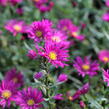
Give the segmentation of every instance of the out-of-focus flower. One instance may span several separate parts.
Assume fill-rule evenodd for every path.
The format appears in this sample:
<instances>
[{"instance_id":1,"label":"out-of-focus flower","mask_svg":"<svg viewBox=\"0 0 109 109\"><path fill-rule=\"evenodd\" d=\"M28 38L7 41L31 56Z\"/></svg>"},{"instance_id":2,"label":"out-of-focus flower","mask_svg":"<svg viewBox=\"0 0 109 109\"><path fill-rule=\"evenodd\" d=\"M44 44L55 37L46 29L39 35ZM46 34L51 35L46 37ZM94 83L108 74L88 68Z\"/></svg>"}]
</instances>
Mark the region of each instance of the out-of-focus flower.
<instances>
[{"instance_id":1,"label":"out-of-focus flower","mask_svg":"<svg viewBox=\"0 0 109 109\"><path fill-rule=\"evenodd\" d=\"M85 57L83 60L82 58L78 56L74 62L74 65L73 65L75 68L79 73L80 76L81 74L83 78L85 75L90 75L88 76L92 77L96 75L98 70L99 70L99 63L98 65L97 61L92 62L89 57Z\"/></svg>"},{"instance_id":2,"label":"out-of-focus flower","mask_svg":"<svg viewBox=\"0 0 109 109\"><path fill-rule=\"evenodd\" d=\"M69 60L67 58L69 57L68 52L69 51L65 49L62 45L54 43L50 41L49 41L45 43L45 47L41 49L43 50L41 51L38 50L39 54L42 56L46 57L48 59L49 63L51 63L56 67L60 67L58 66L63 67L67 65L67 64L64 63Z\"/></svg>"},{"instance_id":3,"label":"out-of-focus flower","mask_svg":"<svg viewBox=\"0 0 109 109\"><path fill-rule=\"evenodd\" d=\"M76 39L81 40L81 41L85 39L85 36L84 35L80 35L79 32L79 28L77 26L73 25L72 30L70 32L71 36L75 38Z\"/></svg>"},{"instance_id":4,"label":"out-of-focus flower","mask_svg":"<svg viewBox=\"0 0 109 109\"><path fill-rule=\"evenodd\" d=\"M8 1L9 0L0 0L0 5L5 6L7 5Z\"/></svg>"},{"instance_id":5,"label":"out-of-focus flower","mask_svg":"<svg viewBox=\"0 0 109 109\"><path fill-rule=\"evenodd\" d=\"M14 68L15 69L12 69L7 72L6 73L5 77L4 78L5 81L10 82L8 81L13 81L15 83L15 87L18 88L22 86L23 86L24 82L24 75L20 72L16 72L18 71Z\"/></svg>"},{"instance_id":6,"label":"out-of-focus flower","mask_svg":"<svg viewBox=\"0 0 109 109\"><path fill-rule=\"evenodd\" d=\"M17 92L15 88L15 84L11 81L5 82L7 81L2 81L2 83L0 85L0 107L1 105L4 109L7 105L7 107L10 107L12 101L14 101L14 96L15 98L16 92Z\"/></svg>"},{"instance_id":7,"label":"out-of-focus flower","mask_svg":"<svg viewBox=\"0 0 109 109\"><path fill-rule=\"evenodd\" d=\"M37 8L42 12L46 12L50 11L53 7L54 6L54 2L47 0L34 0L34 1L36 8Z\"/></svg>"},{"instance_id":8,"label":"out-of-focus flower","mask_svg":"<svg viewBox=\"0 0 109 109\"><path fill-rule=\"evenodd\" d=\"M72 29L73 25L71 20L69 19L63 19L59 20L59 21L57 25L57 28L62 31L68 35L69 35L69 34Z\"/></svg>"},{"instance_id":9,"label":"out-of-focus flower","mask_svg":"<svg viewBox=\"0 0 109 109\"><path fill-rule=\"evenodd\" d=\"M61 45L66 47L67 49L69 46L70 42L67 41L67 39L68 37L60 31L56 30L53 30L50 36L46 38L48 39L46 40L50 40L54 42L54 43L61 44Z\"/></svg>"},{"instance_id":10,"label":"out-of-focus flower","mask_svg":"<svg viewBox=\"0 0 109 109\"><path fill-rule=\"evenodd\" d=\"M80 90L81 94L86 94L89 90L89 83L87 83L84 85L83 86Z\"/></svg>"},{"instance_id":11,"label":"out-of-focus flower","mask_svg":"<svg viewBox=\"0 0 109 109\"><path fill-rule=\"evenodd\" d=\"M86 28L86 24L82 22L81 23L81 28L84 29Z\"/></svg>"},{"instance_id":12,"label":"out-of-focus flower","mask_svg":"<svg viewBox=\"0 0 109 109\"><path fill-rule=\"evenodd\" d=\"M75 1L72 2L73 7L75 7L79 4Z\"/></svg>"},{"instance_id":13,"label":"out-of-focus flower","mask_svg":"<svg viewBox=\"0 0 109 109\"><path fill-rule=\"evenodd\" d=\"M68 80L68 75L67 75L63 73L64 74L60 74L57 80L59 82L64 82Z\"/></svg>"},{"instance_id":14,"label":"out-of-focus flower","mask_svg":"<svg viewBox=\"0 0 109 109\"><path fill-rule=\"evenodd\" d=\"M107 21L105 22L109 22L109 12L107 12L102 15L102 20Z\"/></svg>"},{"instance_id":15,"label":"out-of-focus flower","mask_svg":"<svg viewBox=\"0 0 109 109\"><path fill-rule=\"evenodd\" d=\"M23 8L17 8L16 11L17 14L22 15L24 11L23 12Z\"/></svg>"},{"instance_id":16,"label":"out-of-focus flower","mask_svg":"<svg viewBox=\"0 0 109 109\"><path fill-rule=\"evenodd\" d=\"M13 19L14 20L10 20L6 23L5 28L7 30L11 32L11 34L12 32L15 37L18 33L26 33L27 31L27 26L24 21L17 20Z\"/></svg>"},{"instance_id":17,"label":"out-of-focus flower","mask_svg":"<svg viewBox=\"0 0 109 109\"><path fill-rule=\"evenodd\" d=\"M107 1L105 3L108 8L109 6L109 0L105 0Z\"/></svg>"},{"instance_id":18,"label":"out-of-focus flower","mask_svg":"<svg viewBox=\"0 0 109 109\"><path fill-rule=\"evenodd\" d=\"M101 50L98 55L99 59L100 60L105 63L108 63L109 61L109 50Z\"/></svg>"},{"instance_id":19,"label":"out-of-focus flower","mask_svg":"<svg viewBox=\"0 0 109 109\"><path fill-rule=\"evenodd\" d=\"M61 97L64 95L63 94L56 94L53 98L53 99L58 100L63 100L65 98Z\"/></svg>"},{"instance_id":20,"label":"out-of-focus flower","mask_svg":"<svg viewBox=\"0 0 109 109\"><path fill-rule=\"evenodd\" d=\"M27 56L31 59L36 59L37 58L37 54L36 51L31 49L30 51L29 49Z\"/></svg>"},{"instance_id":21,"label":"out-of-focus flower","mask_svg":"<svg viewBox=\"0 0 109 109\"><path fill-rule=\"evenodd\" d=\"M73 96L72 96L69 98L73 101L80 98L81 93L79 89L78 91L75 92Z\"/></svg>"},{"instance_id":22,"label":"out-of-focus flower","mask_svg":"<svg viewBox=\"0 0 109 109\"><path fill-rule=\"evenodd\" d=\"M13 5L15 5L22 2L24 0L9 0L9 2Z\"/></svg>"},{"instance_id":23,"label":"out-of-focus flower","mask_svg":"<svg viewBox=\"0 0 109 109\"><path fill-rule=\"evenodd\" d=\"M109 86L109 70L107 70L107 71L103 69L103 76L104 82L107 82L107 86Z\"/></svg>"},{"instance_id":24,"label":"out-of-focus flower","mask_svg":"<svg viewBox=\"0 0 109 109\"><path fill-rule=\"evenodd\" d=\"M51 22L48 20L44 20L40 21L37 21L33 22L28 30L28 37L35 40L36 41L41 41L41 40L46 38L47 37L51 35L51 32L52 22Z\"/></svg>"},{"instance_id":25,"label":"out-of-focus flower","mask_svg":"<svg viewBox=\"0 0 109 109\"><path fill-rule=\"evenodd\" d=\"M39 79L43 77L43 73L42 72L38 72L34 74L34 78L37 79Z\"/></svg>"},{"instance_id":26,"label":"out-of-focus flower","mask_svg":"<svg viewBox=\"0 0 109 109\"><path fill-rule=\"evenodd\" d=\"M80 106L82 109L85 108L86 105L85 105L84 101L80 101Z\"/></svg>"},{"instance_id":27,"label":"out-of-focus flower","mask_svg":"<svg viewBox=\"0 0 109 109\"><path fill-rule=\"evenodd\" d=\"M41 106L42 108L42 106L41 102L44 101L43 97L42 96L42 92L35 88L30 87L26 89L24 89L21 91L20 91L17 93L15 101L17 105L18 105L22 108L20 109L39 109Z\"/></svg>"}]
</instances>

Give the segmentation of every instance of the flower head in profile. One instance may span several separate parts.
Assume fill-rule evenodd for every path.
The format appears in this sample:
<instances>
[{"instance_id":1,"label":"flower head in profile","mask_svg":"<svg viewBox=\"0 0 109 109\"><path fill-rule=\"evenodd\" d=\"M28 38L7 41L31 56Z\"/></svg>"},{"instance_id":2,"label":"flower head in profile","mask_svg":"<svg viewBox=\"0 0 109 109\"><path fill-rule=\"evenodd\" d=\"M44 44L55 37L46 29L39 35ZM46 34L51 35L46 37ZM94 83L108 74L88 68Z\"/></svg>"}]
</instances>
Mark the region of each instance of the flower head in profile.
<instances>
[{"instance_id":1,"label":"flower head in profile","mask_svg":"<svg viewBox=\"0 0 109 109\"><path fill-rule=\"evenodd\" d=\"M13 19L14 20L10 20L6 23L5 28L7 30L11 32L11 34L12 32L15 37L18 33L25 33L27 30L27 26L24 21L21 21Z\"/></svg>"},{"instance_id":2,"label":"flower head in profile","mask_svg":"<svg viewBox=\"0 0 109 109\"><path fill-rule=\"evenodd\" d=\"M79 88L81 95L86 94L89 90L89 86L90 88L89 83L87 83L83 85L81 89L80 90Z\"/></svg>"},{"instance_id":3,"label":"flower head in profile","mask_svg":"<svg viewBox=\"0 0 109 109\"><path fill-rule=\"evenodd\" d=\"M85 102L81 100L79 103L81 108L84 109L86 106Z\"/></svg>"},{"instance_id":4,"label":"flower head in profile","mask_svg":"<svg viewBox=\"0 0 109 109\"><path fill-rule=\"evenodd\" d=\"M57 25L57 28L62 31L66 33L67 33L67 36L72 29L73 25L71 20L69 19L62 19L60 20L59 21Z\"/></svg>"},{"instance_id":5,"label":"flower head in profile","mask_svg":"<svg viewBox=\"0 0 109 109\"><path fill-rule=\"evenodd\" d=\"M50 41L49 41L45 43L45 46L43 50L38 52L40 53L39 54L42 56L43 56L48 59L49 63L53 64L55 67L60 67L58 66L63 67L67 65L67 64L64 63L69 60L67 58L69 57L68 52L68 50L64 49L66 48L62 46L62 45L54 43Z\"/></svg>"},{"instance_id":6,"label":"flower head in profile","mask_svg":"<svg viewBox=\"0 0 109 109\"><path fill-rule=\"evenodd\" d=\"M89 57L85 57L83 60L82 58L78 56L74 62L74 65L73 65L75 68L79 73L80 76L81 74L83 78L85 75L90 75L88 76L92 77L97 74L97 72L99 69L99 63L98 65L97 61L94 61L92 62Z\"/></svg>"},{"instance_id":7,"label":"flower head in profile","mask_svg":"<svg viewBox=\"0 0 109 109\"><path fill-rule=\"evenodd\" d=\"M43 77L43 72L38 72L34 74L34 78L37 79L39 79Z\"/></svg>"},{"instance_id":8,"label":"flower head in profile","mask_svg":"<svg viewBox=\"0 0 109 109\"><path fill-rule=\"evenodd\" d=\"M72 29L70 33L71 36L76 39L81 41L85 39L85 36L84 35L80 35L79 33L79 29L75 24L74 26L73 24Z\"/></svg>"},{"instance_id":9,"label":"flower head in profile","mask_svg":"<svg viewBox=\"0 0 109 109\"><path fill-rule=\"evenodd\" d=\"M28 30L28 37L34 40L35 41L42 41L40 40L47 38L45 37L50 36L51 32L52 23L48 20L43 20L41 21L37 21L33 22Z\"/></svg>"},{"instance_id":10,"label":"flower head in profile","mask_svg":"<svg viewBox=\"0 0 109 109\"><path fill-rule=\"evenodd\" d=\"M104 82L107 82L107 86L109 86L109 70L107 70L107 71L103 69L103 76Z\"/></svg>"},{"instance_id":11,"label":"flower head in profile","mask_svg":"<svg viewBox=\"0 0 109 109\"><path fill-rule=\"evenodd\" d=\"M16 92L17 92L15 88L15 84L11 81L6 82L8 81L2 81L0 85L0 107L1 105L4 109L7 105L7 107L10 107L12 101L14 101L14 96L15 98Z\"/></svg>"},{"instance_id":12,"label":"flower head in profile","mask_svg":"<svg viewBox=\"0 0 109 109\"><path fill-rule=\"evenodd\" d=\"M108 22L109 22L109 12L108 11L106 12L102 15L102 20Z\"/></svg>"},{"instance_id":13,"label":"flower head in profile","mask_svg":"<svg viewBox=\"0 0 109 109\"><path fill-rule=\"evenodd\" d=\"M63 94L56 94L53 98L53 99L58 100L63 100L64 98L63 99Z\"/></svg>"},{"instance_id":14,"label":"flower head in profile","mask_svg":"<svg viewBox=\"0 0 109 109\"><path fill-rule=\"evenodd\" d=\"M80 98L80 96L86 94L89 90L89 83L87 83L84 85L73 94L73 96L70 96L70 100L73 101Z\"/></svg>"},{"instance_id":15,"label":"flower head in profile","mask_svg":"<svg viewBox=\"0 0 109 109\"><path fill-rule=\"evenodd\" d=\"M64 82L68 80L68 75L67 75L63 73L61 74L60 74L57 80L59 82Z\"/></svg>"},{"instance_id":16,"label":"flower head in profile","mask_svg":"<svg viewBox=\"0 0 109 109\"><path fill-rule=\"evenodd\" d=\"M15 103L16 101L16 104L20 106L20 109L39 109L41 106L42 108L42 106L41 102L44 101L43 97L42 96L42 92L35 88L29 87L27 89L23 89L23 90L18 92L16 96Z\"/></svg>"},{"instance_id":17,"label":"flower head in profile","mask_svg":"<svg viewBox=\"0 0 109 109\"><path fill-rule=\"evenodd\" d=\"M29 49L27 56L31 59L36 59L37 58L37 54L36 51L31 49L30 51Z\"/></svg>"},{"instance_id":18,"label":"flower head in profile","mask_svg":"<svg viewBox=\"0 0 109 109\"><path fill-rule=\"evenodd\" d=\"M14 83L16 88L18 88L22 86L23 86L24 82L24 75L20 72L16 72L18 71L14 68L15 69L12 69L7 72L6 73L4 80L8 82L10 81L14 81L12 82Z\"/></svg>"},{"instance_id":19,"label":"flower head in profile","mask_svg":"<svg viewBox=\"0 0 109 109\"><path fill-rule=\"evenodd\" d=\"M108 63L109 61L109 50L101 50L98 55L99 59L100 60L105 63Z\"/></svg>"}]
</instances>

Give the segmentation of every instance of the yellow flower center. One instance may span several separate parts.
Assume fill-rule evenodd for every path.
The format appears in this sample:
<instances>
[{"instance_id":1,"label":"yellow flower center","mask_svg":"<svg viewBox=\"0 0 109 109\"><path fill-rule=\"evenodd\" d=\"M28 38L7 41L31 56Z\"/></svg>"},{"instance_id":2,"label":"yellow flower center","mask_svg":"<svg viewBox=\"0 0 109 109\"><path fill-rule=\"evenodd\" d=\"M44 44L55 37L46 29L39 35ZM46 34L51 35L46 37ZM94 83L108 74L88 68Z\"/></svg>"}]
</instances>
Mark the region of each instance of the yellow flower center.
<instances>
[{"instance_id":1,"label":"yellow flower center","mask_svg":"<svg viewBox=\"0 0 109 109\"><path fill-rule=\"evenodd\" d=\"M41 31L37 31L36 34L37 37L41 37L42 36L42 32Z\"/></svg>"},{"instance_id":2,"label":"yellow flower center","mask_svg":"<svg viewBox=\"0 0 109 109\"><path fill-rule=\"evenodd\" d=\"M12 79L16 84L18 81L18 77L17 79L16 77Z\"/></svg>"},{"instance_id":3,"label":"yellow flower center","mask_svg":"<svg viewBox=\"0 0 109 109\"><path fill-rule=\"evenodd\" d=\"M27 102L28 105L31 106L35 104L34 100L33 99L29 99Z\"/></svg>"},{"instance_id":4,"label":"yellow flower center","mask_svg":"<svg viewBox=\"0 0 109 109\"><path fill-rule=\"evenodd\" d=\"M70 96L67 98L71 101L74 99L72 98L74 97Z\"/></svg>"},{"instance_id":5,"label":"yellow flower center","mask_svg":"<svg viewBox=\"0 0 109 109\"><path fill-rule=\"evenodd\" d=\"M109 61L109 58L107 57L103 57L103 59L106 63L107 62Z\"/></svg>"},{"instance_id":6,"label":"yellow flower center","mask_svg":"<svg viewBox=\"0 0 109 109\"><path fill-rule=\"evenodd\" d=\"M90 68L90 66L88 65L84 65L81 67L85 70L89 70Z\"/></svg>"},{"instance_id":7,"label":"yellow flower center","mask_svg":"<svg viewBox=\"0 0 109 109\"><path fill-rule=\"evenodd\" d=\"M56 60L57 58L57 54L54 52L50 52L49 54L49 58L52 60Z\"/></svg>"},{"instance_id":8,"label":"yellow flower center","mask_svg":"<svg viewBox=\"0 0 109 109\"><path fill-rule=\"evenodd\" d=\"M54 36L53 35L52 40L56 42L60 42L61 40L58 36Z\"/></svg>"},{"instance_id":9,"label":"yellow flower center","mask_svg":"<svg viewBox=\"0 0 109 109\"><path fill-rule=\"evenodd\" d=\"M79 36L78 35L78 33L76 32L72 32L72 36L75 37Z\"/></svg>"},{"instance_id":10,"label":"yellow flower center","mask_svg":"<svg viewBox=\"0 0 109 109\"><path fill-rule=\"evenodd\" d=\"M14 25L14 27L13 27L15 30L19 32L20 30L21 32L22 27L18 25Z\"/></svg>"},{"instance_id":11,"label":"yellow flower center","mask_svg":"<svg viewBox=\"0 0 109 109\"><path fill-rule=\"evenodd\" d=\"M12 94L11 91L7 90L4 90L2 93L2 97L7 99L11 97Z\"/></svg>"}]
</instances>

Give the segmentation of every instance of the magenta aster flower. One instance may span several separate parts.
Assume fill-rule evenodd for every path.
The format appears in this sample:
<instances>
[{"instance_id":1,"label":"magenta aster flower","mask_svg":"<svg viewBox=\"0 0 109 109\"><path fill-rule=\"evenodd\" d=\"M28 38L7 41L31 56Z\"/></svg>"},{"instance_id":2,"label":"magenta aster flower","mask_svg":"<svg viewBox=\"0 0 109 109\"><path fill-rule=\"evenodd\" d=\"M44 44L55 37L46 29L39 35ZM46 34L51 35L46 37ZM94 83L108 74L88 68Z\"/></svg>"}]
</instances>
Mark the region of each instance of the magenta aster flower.
<instances>
[{"instance_id":1,"label":"magenta aster flower","mask_svg":"<svg viewBox=\"0 0 109 109\"><path fill-rule=\"evenodd\" d=\"M34 74L34 78L37 79L39 79L43 77L43 73L42 72L38 72Z\"/></svg>"},{"instance_id":2,"label":"magenta aster flower","mask_svg":"<svg viewBox=\"0 0 109 109\"><path fill-rule=\"evenodd\" d=\"M29 36L28 37L35 40L36 41L41 41L41 39L45 39L43 38L50 36L51 32L52 23L48 20L44 20L40 21L36 21L32 23L28 31Z\"/></svg>"},{"instance_id":3,"label":"magenta aster flower","mask_svg":"<svg viewBox=\"0 0 109 109\"><path fill-rule=\"evenodd\" d=\"M46 40L50 40L54 42L54 43L61 44L61 45L66 47L67 49L69 46L70 42L67 41L67 39L68 37L60 31L56 30L53 30L50 36L46 38L48 39Z\"/></svg>"},{"instance_id":4,"label":"magenta aster flower","mask_svg":"<svg viewBox=\"0 0 109 109\"><path fill-rule=\"evenodd\" d=\"M63 73L64 74L60 74L57 80L59 82L64 82L68 80L68 75L67 75Z\"/></svg>"},{"instance_id":5,"label":"magenta aster flower","mask_svg":"<svg viewBox=\"0 0 109 109\"><path fill-rule=\"evenodd\" d=\"M31 59L36 59L37 58L37 54L36 51L31 49L30 51L29 49L27 56Z\"/></svg>"},{"instance_id":6,"label":"magenta aster flower","mask_svg":"<svg viewBox=\"0 0 109 109\"><path fill-rule=\"evenodd\" d=\"M44 100L42 96L42 92L35 88L30 87L26 89L23 89L21 92L20 90L16 96L16 100L15 98L16 105L17 103L20 107L20 109L40 109L38 108L42 107L41 102L44 101Z\"/></svg>"},{"instance_id":7,"label":"magenta aster flower","mask_svg":"<svg viewBox=\"0 0 109 109\"><path fill-rule=\"evenodd\" d=\"M80 101L79 104L80 102L80 107L84 109L86 105L85 105L84 101Z\"/></svg>"},{"instance_id":8,"label":"magenta aster flower","mask_svg":"<svg viewBox=\"0 0 109 109\"><path fill-rule=\"evenodd\" d=\"M4 80L8 82L9 81L13 81L14 84L15 82L15 87L18 88L22 86L23 86L24 82L24 75L20 72L16 72L18 71L14 68L15 69L12 69L7 72L6 73Z\"/></svg>"},{"instance_id":9,"label":"magenta aster flower","mask_svg":"<svg viewBox=\"0 0 109 109\"><path fill-rule=\"evenodd\" d=\"M100 60L105 63L108 63L109 61L109 50L101 50L98 55L99 59Z\"/></svg>"},{"instance_id":10,"label":"magenta aster flower","mask_svg":"<svg viewBox=\"0 0 109 109\"><path fill-rule=\"evenodd\" d=\"M67 65L68 64L63 63L69 60L66 58L70 57L68 55L68 50L65 49L62 45L51 42L46 42L45 45L45 49L44 47L43 51L39 51L39 54L45 57L49 60L49 63L51 63L56 67L60 67L58 66L63 67Z\"/></svg>"},{"instance_id":11,"label":"magenta aster flower","mask_svg":"<svg viewBox=\"0 0 109 109\"><path fill-rule=\"evenodd\" d=\"M14 99L16 92L15 86L13 82L11 81L5 82L7 81L2 81L2 83L0 85L0 107L1 105L4 109L7 105L7 107L10 107L11 103Z\"/></svg>"},{"instance_id":12,"label":"magenta aster flower","mask_svg":"<svg viewBox=\"0 0 109 109\"><path fill-rule=\"evenodd\" d=\"M83 60L82 58L78 56L74 62L74 65L73 65L75 68L79 73L80 76L81 74L83 78L85 75L90 75L88 76L92 77L97 74L97 72L99 69L99 63L98 65L97 61L92 62L90 59L91 58L85 57Z\"/></svg>"},{"instance_id":13,"label":"magenta aster flower","mask_svg":"<svg viewBox=\"0 0 109 109\"><path fill-rule=\"evenodd\" d=\"M63 94L56 94L53 98L53 99L58 100L63 100L65 98L61 97L64 95Z\"/></svg>"},{"instance_id":14,"label":"magenta aster flower","mask_svg":"<svg viewBox=\"0 0 109 109\"><path fill-rule=\"evenodd\" d=\"M80 96L86 94L89 90L89 83L86 83L86 84L81 87L83 88L78 89L74 94L73 96L70 96L70 99L74 101L75 100L80 98Z\"/></svg>"},{"instance_id":15,"label":"magenta aster flower","mask_svg":"<svg viewBox=\"0 0 109 109\"><path fill-rule=\"evenodd\" d=\"M103 69L103 76L104 82L107 82L107 86L109 86L109 70L107 70L107 71Z\"/></svg>"},{"instance_id":16,"label":"magenta aster flower","mask_svg":"<svg viewBox=\"0 0 109 109\"><path fill-rule=\"evenodd\" d=\"M34 0L34 1L36 8L37 8L42 12L46 12L51 10L54 5L54 2L47 0Z\"/></svg>"},{"instance_id":17,"label":"magenta aster flower","mask_svg":"<svg viewBox=\"0 0 109 109\"><path fill-rule=\"evenodd\" d=\"M66 33L67 33L67 36L72 29L73 25L71 20L69 19L63 19L59 20L59 21L57 25L57 28Z\"/></svg>"},{"instance_id":18,"label":"magenta aster flower","mask_svg":"<svg viewBox=\"0 0 109 109\"><path fill-rule=\"evenodd\" d=\"M70 35L76 39L80 40L84 40L85 36L84 35L80 35L79 32L79 28L77 26L73 25L72 29L70 34L72 34Z\"/></svg>"},{"instance_id":19,"label":"magenta aster flower","mask_svg":"<svg viewBox=\"0 0 109 109\"><path fill-rule=\"evenodd\" d=\"M12 32L14 36L16 36L18 32L19 33L25 33L27 29L27 26L24 21L21 21L13 19L14 20L10 20L6 23L5 28L7 30L11 32L11 34Z\"/></svg>"},{"instance_id":20,"label":"magenta aster flower","mask_svg":"<svg viewBox=\"0 0 109 109\"><path fill-rule=\"evenodd\" d=\"M23 8L19 7L21 8L17 8L16 11L17 14L22 15L24 12Z\"/></svg>"},{"instance_id":21,"label":"magenta aster flower","mask_svg":"<svg viewBox=\"0 0 109 109\"><path fill-rule=\"evenodd\" d=\"M86 94L89 90L89 83L87 83L84 85L83 86L79 91L81 92L81 95L84 94Z\"/></svg>"},{"instance_id":22,"label":"magenta aster flower","mask_svg":"<svg viewBox=\"0 0 109 109\"><path fill-rule=\"evenodd\" d=\"M107 21L105 22L109 22L109 12L107 12L102 15L102 20Z\"/></svg>"},{"instance_id":23,"label":"magenta aster flower","mask_svg":"<svg viewBox=\"0 0 109 109\"><path fill-rule=\"evenodd\" d=\"M5 6L7 5L8 1L9 0L0 0L0 5Z\"/></svg>"},{"instance_id":24,"label":"magenta aster flower","mask_svg":"<svg viewBox=\"0 0 109 109\"><path fill-rule=\"evenodd\" d=\"M109 6L109 0L105 0L107 1L105 3L108 8Z\"/></svg>"}]
</instances>

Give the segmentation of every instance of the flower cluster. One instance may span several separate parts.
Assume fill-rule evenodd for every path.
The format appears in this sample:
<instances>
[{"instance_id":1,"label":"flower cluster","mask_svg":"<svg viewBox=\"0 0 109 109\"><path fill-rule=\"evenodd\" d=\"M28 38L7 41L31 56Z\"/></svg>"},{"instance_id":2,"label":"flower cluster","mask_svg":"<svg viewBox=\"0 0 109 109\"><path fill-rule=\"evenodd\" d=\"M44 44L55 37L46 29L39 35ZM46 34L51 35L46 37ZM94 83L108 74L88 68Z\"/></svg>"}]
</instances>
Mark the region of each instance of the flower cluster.
<instances>
[{"instance_id":1,"label":"flower cluster","mask_svg":"<svg viewBox=\"0 0 109 109\"><path fill-rule=\"evenodd\" d=\"M24 77L22 73L20 72L16 72L18 71L14 68L15 69L12 69L7 72L6 73L6 74L0 85L0 106L4 107L2 108L4 109L6 107L10 108L12 102L14 102L22 108L20 109L35 109L41 107L42 107L42 106L41 102L45 100L43 98L42 96L42 92L40 91L36 88L29 87L26 89L21 90L21 91L17 89L21 88L22 85L24 85L24 79L23 79Z\"/></svg>"},{"instance_id":2,"label":"flower cluster","mask_svg":"<svg viewBox=\"0 0 109 109\"><path fill-rule=\"evenodd\" d=\"M37 54L38 54L42 57L46 58L48 61L48 62L57 67L61 66L62 67L66 66L68 64L64 63L69 60L67 58L69 57L67 48L69 47L69 41L67 40L67 36L62 32L53 28L53 23L50 21L45 19L45 20L40 21L36 21L32 23L28 29L28 36L31 40L32 38L36 44ZM42 43L44 43L44 45L42 46L39 45ZM35 56L32 56L33 52L31 52L31 56L33 57Z\"/></svg>"}]
</instances>

